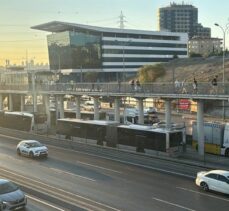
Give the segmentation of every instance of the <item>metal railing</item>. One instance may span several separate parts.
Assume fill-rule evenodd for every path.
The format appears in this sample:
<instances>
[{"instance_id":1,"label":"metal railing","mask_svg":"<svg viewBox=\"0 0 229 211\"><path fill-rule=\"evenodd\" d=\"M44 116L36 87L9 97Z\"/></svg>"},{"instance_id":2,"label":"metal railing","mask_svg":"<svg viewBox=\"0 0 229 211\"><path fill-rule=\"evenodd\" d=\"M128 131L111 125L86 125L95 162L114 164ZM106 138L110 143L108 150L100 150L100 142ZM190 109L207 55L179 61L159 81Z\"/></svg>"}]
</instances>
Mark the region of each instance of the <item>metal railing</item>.
<instances>
[{"instance_id":1,"label":"metal railing","mask_svg":"<svg viewBox=\"0 0 229 211\"><path fill-rule=\"evenodd\" d=\"M175 94L179 95L180 94L184 95L188 94L203 95L229 95L229 83L218 83L217 87L214 88L210 83L202 82L198 83L197 89L195 90L192 83L186 83L185 86L175 86L175 84L163 82L164 83L146 83L139 86L133 86L128 83L56 83L52 84L44 83L40 83L35 85L35 91L40 92L61 92L66 93L73 92L78 93L76 92L83 93L87 94L94 93L102 92L100 93L123 94L128 93L132 94L136 93L151 94ZM6 85L0 85L0 91L8 90L17 92L18 91L25 91L32 92L32 85L8 84Z\"/></svg>"}]
</instances>

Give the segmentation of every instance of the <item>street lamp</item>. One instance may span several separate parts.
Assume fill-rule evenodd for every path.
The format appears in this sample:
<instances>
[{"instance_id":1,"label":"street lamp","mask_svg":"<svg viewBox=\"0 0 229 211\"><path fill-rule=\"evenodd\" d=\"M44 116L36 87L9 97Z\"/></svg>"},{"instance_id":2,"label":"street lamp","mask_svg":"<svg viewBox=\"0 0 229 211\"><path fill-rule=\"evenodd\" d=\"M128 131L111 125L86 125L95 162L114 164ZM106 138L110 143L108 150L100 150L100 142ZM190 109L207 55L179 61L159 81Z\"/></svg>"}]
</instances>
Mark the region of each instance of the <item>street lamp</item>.
<instances>
[{"instance_id":1,"label":"street lamp","mask_svg":"<svg viewBox=\"0 0 229 211\"><path fill-rule=\"evenodd\" d=\"M220 25L217 23L214 24L214 25L220 28L221 28L221 29L223 33L223 79L222 83L223 81L223 85L224 87L225 79L225 41L226 33L229 28L229 24L228 23L224 29L221 25Z\"/></svg>"},{"instance_id":2,"label":"street lamp","mask_svg":"<svg viewBox=\"0 0 229 211\"><path fill-rule=\"evenodd\" d=\"M218 27L222 30L223 34L223 78L222 83L223 81L223 86L224 88L225 80L225 42L226 32L228 31L229 27L229 22L225 27L224 29L221 25L220 25L217 23L213 24ZM223 111L223 121L225 118L225 104L223 99L222 103Z\"/></svg>"},{"instance_id":3,"label":"street lamp","mask_svg":"<svg viewBox=\"0 0 229 211\"><path fill-rule=\"evenodd\" d=\"M126 81L126 76L125 61L125 47L132 41L131 39L127 41L123 41L122 46L122 67L123 71L122 76L123 74L122 78L125 83ZM115 42L117 45L121 45L119 43L120 40L115 40ZM120 75L117 75L118 82L120 79Z\"/></svg>"}]
</instances>

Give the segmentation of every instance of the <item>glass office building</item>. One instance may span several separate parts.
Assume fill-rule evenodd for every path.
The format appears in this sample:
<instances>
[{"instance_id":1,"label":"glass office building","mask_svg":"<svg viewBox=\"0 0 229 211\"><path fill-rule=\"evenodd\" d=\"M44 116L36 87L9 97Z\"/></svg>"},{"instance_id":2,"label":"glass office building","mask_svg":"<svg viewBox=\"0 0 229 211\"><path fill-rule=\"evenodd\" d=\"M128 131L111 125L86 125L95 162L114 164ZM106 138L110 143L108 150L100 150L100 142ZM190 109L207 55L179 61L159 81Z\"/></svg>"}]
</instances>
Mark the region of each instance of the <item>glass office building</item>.
<instances>
[{"instance_id":1,"label":"glass office building","mask_svg":"<svg viewBox=\"0 0 229 211\"><path fill-rule=\"evenodd\" d=\"M167 62L172 59L175 55L181 58L187 58L187 47L188 37L187 33L179 33L152 31L135 30L99 27L86 25L68 23L55 21L53 22L47 23L32 27L34 29L47 31L52 33L47 37L48 41L48 46L50 69L59 70L65 75L69 75L74 81L84 80L86 76L91 73L96 73L97 81L108 81L127 80L137 74L137 70L143 65Z\"/></svg>"},{"instance_id":2,"label":"glass office building","mask_svg":"<svg viewBox=\"0 0 229 211\"><path fill-rule=\"evenodd\" d=\"M101 68L101 53L100 36L91 34L86 34L79 32L75 32L68 31L64 32L60 32L55 34L48 35L48 46L50 66L51 69L64 69L95 68Z\"/></svg>"}]
</instances>

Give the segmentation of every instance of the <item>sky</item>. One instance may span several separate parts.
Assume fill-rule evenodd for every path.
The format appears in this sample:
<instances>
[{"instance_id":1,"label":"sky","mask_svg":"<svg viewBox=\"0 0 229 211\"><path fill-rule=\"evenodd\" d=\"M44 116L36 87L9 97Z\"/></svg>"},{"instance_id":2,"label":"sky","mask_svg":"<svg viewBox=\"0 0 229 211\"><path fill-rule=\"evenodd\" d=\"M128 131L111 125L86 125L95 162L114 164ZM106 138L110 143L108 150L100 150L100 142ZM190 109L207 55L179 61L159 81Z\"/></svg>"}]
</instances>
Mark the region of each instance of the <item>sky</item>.
<instances>
[{"instance_id":1,"label":"sky","mask_svg":"<svg viewBox=\"0 0 229 211\"><path fill-rule=\"evenodd\" d=\"M33 59L37 63L48 63L48 57L47 41L46 37L49 33L32 29L29 27L52 21L59 21L115 28L119 28L119 17L122 10L125 17L125 28L130 29L153 30L158 30L158 8L168 6L172 2L190 4L198 8L198 22L204 26L212 28L212 37L223 38L223 30L213 24L217 23L225 29L228 22L229 24L229 1L223 0L219 1L213 0L172 1L166 0L0 0L0 66L5 65L5 61L10 60L11 64L20 64L24 61ZM226 47L229 47L229 34L226 32Z\"/></svg>"}]
</instances>

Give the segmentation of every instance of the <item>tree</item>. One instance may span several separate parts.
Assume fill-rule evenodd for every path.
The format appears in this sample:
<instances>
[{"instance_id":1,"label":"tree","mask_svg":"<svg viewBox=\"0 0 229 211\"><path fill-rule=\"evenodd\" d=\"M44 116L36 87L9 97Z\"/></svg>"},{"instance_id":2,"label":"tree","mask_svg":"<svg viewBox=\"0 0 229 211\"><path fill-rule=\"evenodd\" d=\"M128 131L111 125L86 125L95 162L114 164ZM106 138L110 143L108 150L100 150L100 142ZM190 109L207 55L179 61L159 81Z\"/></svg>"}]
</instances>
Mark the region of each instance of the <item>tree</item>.
<instances>
[{"instance_id":1,"label":"tree","mask_svg":"<svg viewBox=\"0 0 229 211\"><path fill-rule=\"evenodd\" d=\"M89 72L85 73L85 74L84 78L86 82L96 82L98 77L98 72Z\"/></svg>"},{"instance_id":2,"label":"tree","mask_svg":"<svg viewBox=\"0 0 229 211\"><path fill-rule=\"evenodd\" d=\"M203 56L199 53L197 53L191 52L189 55L190 58L197 57L201 57Z\"/></svg>"},{"instance_id":3,"label":"tree","mask_svg":"<svg viewBox=\"0 0 229 211\"><path fill-rule=\"evenodd\" d=\"M161 64L157 64L155 65L146 65L141 67L138 71L138 77L140 82L143 83L148 82L152 82L154 81L158 78L164 75L166 71L163 65Z\"/></svg>"},{"instance_id":4,"label":"tree","mask_svg":"<svg viewBox=\"0 0 229 211\"><path fill-rule=\"evenodd\" d=\"M174 54L173 57L173 59L175 59L179 58L177 54Z\"/></svg>"}]
</instances>

